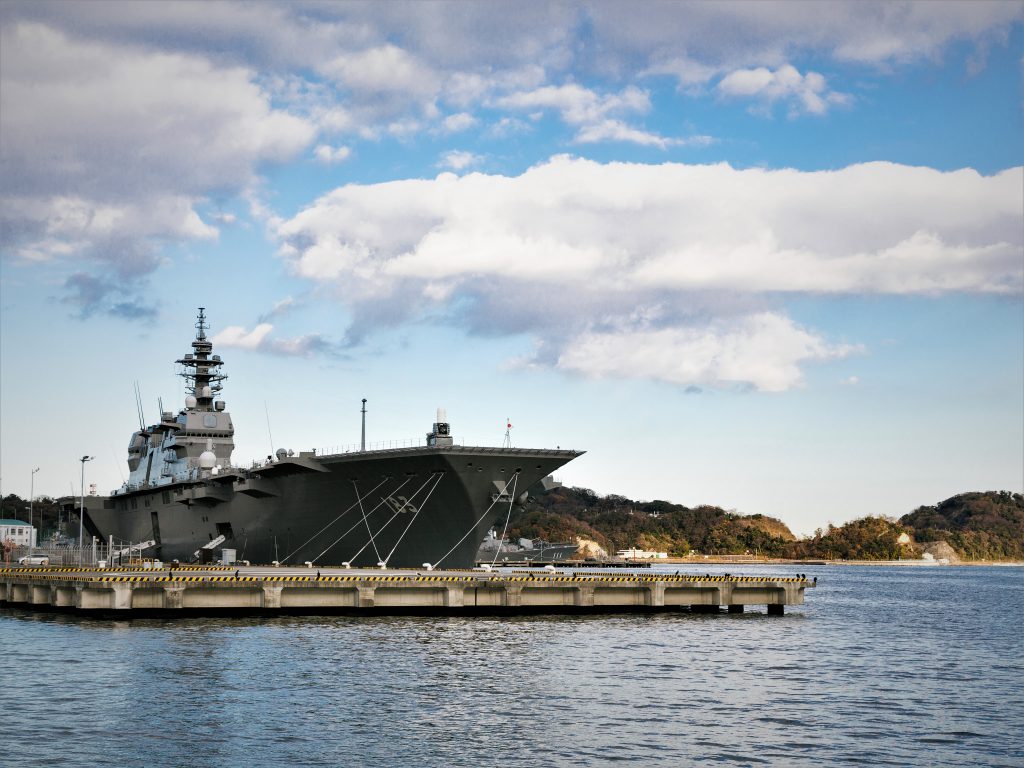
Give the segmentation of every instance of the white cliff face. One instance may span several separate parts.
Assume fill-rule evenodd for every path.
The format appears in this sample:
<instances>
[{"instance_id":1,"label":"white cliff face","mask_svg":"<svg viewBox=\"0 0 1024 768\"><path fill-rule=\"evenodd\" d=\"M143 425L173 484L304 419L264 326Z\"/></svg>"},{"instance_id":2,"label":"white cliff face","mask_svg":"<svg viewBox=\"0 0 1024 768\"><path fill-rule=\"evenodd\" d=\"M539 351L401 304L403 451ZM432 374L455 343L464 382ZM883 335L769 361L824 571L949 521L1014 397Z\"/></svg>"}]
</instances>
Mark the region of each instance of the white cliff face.
<instances>
[{"instance_id":1,"label":"white cliff face","mask_svg":"<svg viewBox=\"0 0 1024 768\"><path fill-rule=\"evenodd\" d=\"M937 562L946 561L950 563L959 563L960 559L955 550L951 545L944 541L938 541L936 542L928 542L923 544L924 554L931 555Z\"/></svg>"},{"instance_id":2,"label":"white cliff face","mask_svg":"<svg viewBox=\"0 0 1024 768\"><path fill-rule=\"evenodd\" d=\"M597 558L603 558L608 557L607 553L597 542L581 537L577 537L576 540L578 545L577 552L577 557L588 558L588 557Z\"/></svg>"}]
</instances>

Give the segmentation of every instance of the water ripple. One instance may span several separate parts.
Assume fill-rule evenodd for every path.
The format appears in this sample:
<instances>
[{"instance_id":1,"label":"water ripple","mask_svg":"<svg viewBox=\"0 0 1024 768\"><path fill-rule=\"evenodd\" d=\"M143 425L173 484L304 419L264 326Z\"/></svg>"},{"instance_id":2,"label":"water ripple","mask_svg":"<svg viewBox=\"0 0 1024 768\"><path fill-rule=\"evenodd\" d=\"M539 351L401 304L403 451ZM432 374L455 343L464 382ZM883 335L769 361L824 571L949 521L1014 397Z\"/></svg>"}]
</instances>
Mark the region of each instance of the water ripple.
<instances>
[{"instance_id":1,"label":"water ripple","mask_svg":"<svg viewBox=\"0 0 1024 768\"><path fill-rule=\"evenodd\" d=\"M1019 568L820 568L818 588L785 616L669 614L465 619L316 617L174 621L150 620L103 622L13 610L0 611L0 638L8 658L0 697L8 744L29 743L33 764L88 765L113 759L125 764L255 766L270 765L503 766L599 766L617 764L776 766L864 765L1020 765L1024 760L1024 697L1020 684L1024 647L1018 627L1024 604Z\"/></svg>"}]
</instances>

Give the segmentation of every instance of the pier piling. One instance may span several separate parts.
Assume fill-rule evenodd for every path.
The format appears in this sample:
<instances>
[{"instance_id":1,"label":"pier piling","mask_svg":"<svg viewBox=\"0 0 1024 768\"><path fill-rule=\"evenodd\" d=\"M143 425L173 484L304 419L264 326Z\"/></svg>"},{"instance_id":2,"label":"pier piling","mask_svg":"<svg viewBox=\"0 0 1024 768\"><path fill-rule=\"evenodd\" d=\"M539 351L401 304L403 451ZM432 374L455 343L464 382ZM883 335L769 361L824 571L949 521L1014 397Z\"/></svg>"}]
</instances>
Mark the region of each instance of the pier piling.
<instances>
[{"instance_id":1,"label":"pier piling","mask_svg":"<svg viewBox=\"0 0 1024 768\"><path fill-rule=\"evenodd\" d=\"M805 590L816 585L802 578L604 573L517 571L434 571L426 574L405 570L392 571L322 568L314 576L302 568L197 566L169 571L125 568L107 569L52 567L0 567L0 603L9 606L120 616L136 614L181 615L187 612L213 614L234 612L261 613L290 612L367 614L405 612L448 614L497 613L570 613L622 611L653 612L688 610L694 613L719 613L724 605L730 614L743 613L747 606L765 605L768 616L784 615L784 606L803 604Z\"/></svg>"}]
</instances>

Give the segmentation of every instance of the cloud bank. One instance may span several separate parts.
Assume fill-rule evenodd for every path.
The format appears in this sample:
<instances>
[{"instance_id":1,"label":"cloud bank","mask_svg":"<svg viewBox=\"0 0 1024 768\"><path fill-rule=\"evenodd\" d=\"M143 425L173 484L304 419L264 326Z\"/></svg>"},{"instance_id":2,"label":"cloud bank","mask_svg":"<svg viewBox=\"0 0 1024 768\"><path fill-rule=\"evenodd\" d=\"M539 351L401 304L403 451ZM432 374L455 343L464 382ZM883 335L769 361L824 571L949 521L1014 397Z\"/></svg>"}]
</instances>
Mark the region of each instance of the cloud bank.
<instances>
[{"instance_id":1,"label":"cloud bank","mask_svg":"<svg viewBox=\"0 0 1024 768\"><path fill-rule=\"evenodd\" d=\"M1020 212L1024 203L1024 176L1020 167L987 177L970 170L948 172L884 163L854 165L838 171L741 170L725 165L597 163L560 155L515 177L480 174L340 187L277 227L281 254L295 274L327 286L355 313L352 335L409 320L438 316L478 333L530 333L538 342L538 354L527 362L593 375L630 375L698 386L739 383L770 391L799 384L801 361L847 356L857 348L830 343L771 308L782 296L796 294L942 294L950 291L1018 295L1024 282Z\"/></svg>"},{"instance_id":2,"label":"cloud bank","mask_svg":"<svg viewBox=\"0 0 1024 768\"><path fill-rule=\"evenodd\" d=\"M745 104L758 116L783 104L792 118L823 115L839 105L858 106L854 83L885 77L897 68L938 60L955 44L964 44L970 72L983 68L988 47L1003 44L1022 19L1020 4L1003 2L645 3L642 14L629 2L529 4L264 2L240 3L9 2L0 9L0 240L5 259L66 262L64 299L84 317L101 310L128 317L142 302L145 279L170 258L168 246L218 238L220 219L202 212L244 196L258 198L264 168L302 156L336 171L362 156L362 142L412 142L421 135L498 139L531 135L543 114L562 129L543 154L600 144L662 152L707 147L725 139L679 121L650 120L656 77L676 80L680 102L671 108L685 115L687 99L712 98ZM953 240L928 223L883 246L821 259L777 236L786 229L765 228L744 247L771 251L793 269L807 270L805 290L841 290L851 280L883 290L975 290L976 265L1001 262L1001 240L981 254L977 239ZM711 238L720 266L714 270L678 269L687 258L682 240L673 254L654 249L621 277L636 284L664 279L672 291L725 283L725 263L731 263L739 279L768 290L782 279L751 267L739 248ZM516 222L485 237L513 250L554 249L565 262L553 271L574 273L571 264L610 258L590 252L596 244L541 230L533 243ZM409 284L450 235L451 219L442 211L443 227L368 283ZM461 310L472 316L486 291L466 289L472 278L458 272L415 295L471 297ZM501 153L455 146L439 162L453 170L500 166ZM302 272L341 269L325 244L310 250L297 241ZM940 279L917 267L928 257L963 263ZM356 260L360 241L343 240L337 248ZM900 267L884 277L873 273L880 259ZM526 273L542 271L527 258Z\"/></svg>"},{"instance_id":3,"label":"cloud bank","mask_svg":"<svg viewBox=\"0 0 1024 768\"><path fill-rule=\"evenodd\" d=\"M156 270L164 243L217 238L218 228L202 220L197 208L212 195L231 195L255 182L258 164L288 160L312 142L315 130L309 122L272 106L268 95L256 85L254 72L240 67L222 67L193 54L167 53L73 39L50 27L24 22L0 27L0 165L5 183L0 198L0 230L5 251L28 260L74 259L99 269L95 283L110 288L76 293L86 316L113 300L112 292L131 293L130 283Z\"/></svg>"},{"instance_id":4,"label":"cloud bank","mask_svg":"<svg viewBox=\"0 0 1024 768\"><path fill-rule=\"evenodd\" d=\"M319 354L337 355L337 347L319 334L310 334L286 339L274 338L270 335L274 325L262 321L251 330L238 326L227 326L212 337L210 341L219 347L233 348L267 353L282 356L310 357Z\"/></svg>"}]
</instances>

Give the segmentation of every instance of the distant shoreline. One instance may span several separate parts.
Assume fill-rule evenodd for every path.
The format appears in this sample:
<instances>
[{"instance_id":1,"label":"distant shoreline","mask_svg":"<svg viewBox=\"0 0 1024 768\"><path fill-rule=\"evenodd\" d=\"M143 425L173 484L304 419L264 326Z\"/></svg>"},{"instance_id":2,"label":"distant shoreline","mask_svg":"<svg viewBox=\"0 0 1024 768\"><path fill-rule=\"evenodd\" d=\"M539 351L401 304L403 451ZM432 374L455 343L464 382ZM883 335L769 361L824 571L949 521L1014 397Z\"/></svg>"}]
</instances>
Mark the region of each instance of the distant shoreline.
<instances>
[{"instance_id":1,"label":"distant shoreline","mask_svg":"<svg viewBox=\"0 0 1024 768\"><path fill-rule=\"evenodd\" d=\"M653 560L638 560L634 563L649 563L653 565L792 565L808 566L813 565L891 566L918 567L951 566L987 566L1024 567L1024 561L971 561L945 562L921 560L867 560L811 559L801 560L766 558L717 556L696 558L665 558Z\"/></svg>"}]
</instances>

